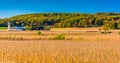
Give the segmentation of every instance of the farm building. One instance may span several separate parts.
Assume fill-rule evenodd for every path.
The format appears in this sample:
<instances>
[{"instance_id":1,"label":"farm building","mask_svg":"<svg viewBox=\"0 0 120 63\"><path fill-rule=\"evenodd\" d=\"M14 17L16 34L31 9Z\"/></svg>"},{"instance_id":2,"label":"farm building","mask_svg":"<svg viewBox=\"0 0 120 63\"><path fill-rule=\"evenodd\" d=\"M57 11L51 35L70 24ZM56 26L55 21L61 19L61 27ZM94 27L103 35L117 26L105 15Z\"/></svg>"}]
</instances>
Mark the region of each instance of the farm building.
<instances>
[{"instance_id":1,"label":"farm building","mask_svg":"<svg viewBox=\"0 0 120 63\"><path fill-rule=\"evenodd\" d=\"M14 26L16 27L11 27L11 23L9 21L8 24L8 29L6 30L11 31L25 31L27 29L24 27L22 27L18 26L20 27Z\"/></svg>"}]
</instances>

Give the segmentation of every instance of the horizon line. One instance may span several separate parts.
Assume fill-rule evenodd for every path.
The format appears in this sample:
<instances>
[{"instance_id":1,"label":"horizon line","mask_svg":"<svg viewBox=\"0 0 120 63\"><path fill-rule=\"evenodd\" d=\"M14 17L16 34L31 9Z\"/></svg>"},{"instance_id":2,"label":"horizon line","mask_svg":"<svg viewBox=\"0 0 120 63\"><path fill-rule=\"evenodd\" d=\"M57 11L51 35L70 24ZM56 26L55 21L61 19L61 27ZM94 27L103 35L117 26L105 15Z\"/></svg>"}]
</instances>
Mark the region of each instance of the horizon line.
<instances>
[{"instance_id":1,"label":"horizon line","mask_svg":"<svg viewBox=\"0 0 120 63\"><path fill-rule=\"evenodd\" d=\"M0 17L0 19L10 18L16 16L29 14L37 14L44 13L42 14L47 13L77 13L81 14L79 13L84 14L90 14L103 13L120 13L120 12L32 12L28 13L24 13L18 14L12 16L4 17Z\"/></svg>"}]
</instances>

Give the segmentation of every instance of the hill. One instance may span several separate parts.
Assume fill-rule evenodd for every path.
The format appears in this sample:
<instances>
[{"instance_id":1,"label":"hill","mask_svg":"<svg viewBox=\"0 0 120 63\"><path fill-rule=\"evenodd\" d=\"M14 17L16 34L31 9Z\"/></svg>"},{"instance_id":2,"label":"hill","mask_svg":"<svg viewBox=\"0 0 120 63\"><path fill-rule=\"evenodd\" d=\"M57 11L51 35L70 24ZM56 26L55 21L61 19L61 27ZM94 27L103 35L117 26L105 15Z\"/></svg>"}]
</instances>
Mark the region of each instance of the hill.
<instances>
[{"instance_id":1,"label":"hill","mask_svg":"<svg viewBox=\"0 0 120 63\"><path fill-rule=\"evenodd\" d=\"M7 22L12 22L14 26L25 26L26 28L31 30L36 29L41 29L49 27L47 26L58 28L74 27L92 27L101 26L106 24L110 24L109 25L111 29L115 29L120 28L120 13L97 13L93 14L77 13L37 13L35 14L26 14L14 16L9 18L1 19L0 20L0 26L4 27L7 26Z\"/></svg>"}]
</instances>

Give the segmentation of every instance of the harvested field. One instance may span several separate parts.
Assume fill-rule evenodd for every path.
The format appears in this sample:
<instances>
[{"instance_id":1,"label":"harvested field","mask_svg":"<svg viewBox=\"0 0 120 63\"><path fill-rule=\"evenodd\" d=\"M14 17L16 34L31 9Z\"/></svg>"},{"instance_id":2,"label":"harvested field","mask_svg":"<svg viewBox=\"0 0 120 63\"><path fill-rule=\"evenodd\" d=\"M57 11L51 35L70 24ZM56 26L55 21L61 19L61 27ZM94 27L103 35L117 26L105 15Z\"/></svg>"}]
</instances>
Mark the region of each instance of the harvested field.
<instances>
[{"instance_id":1,"label":"harvested field","mask_svg":"<svg viewBox=\"0 0 120 63\"><path fill-rule=\"evenodd\" d=\"M119 30L112 30L111 32L113 33L103 34L99 33L101 32L93 32L79 31L40 31L41 33L41 35L36 34L39 32L37 31L9 31L11 32L5 31L0 31L0 39L13 40L51 40L58 34L64 34L65 36L65 40L75 40L90 41L100 41L98 40L110 41L115 40L115 41L119 39L120 37L119 33L118 35Z\"/></svg>"},{"instance_id":2,"label":"harvested field","mask_svg":"<svg viewBox=\"0 0 120 63\"><path fill-rule=\"evenodd\" d=\"M8 63L6 62L13 63L119 63L120 61L120 51L119 53L120 47L120 42L118 41L108 41L110 42L102 41L98 41L94 42L88 41L80 41L72 40L74 41L64 40L61 41L57 40L39 40L34 40L28 41L30 40L24 41L18 41L14 40L10 41L6 40L1 40L0 43L1 44L0 49L0 59L1 63Z\"/></svg>"},{"instance_id":3,"label":"harvested field","mask_svg":"<svg viewBox=\"0 0 120 63\"><path fill-rule=\"evenodd\" d=\"M38 31L9 31L11 32L5 31L0 31L0 63L120 63L120 51L119 53L120 47L120 35L118 34L119 30L112 30L111 33L106 34L102 34L98 32L74 31L40 31L41 33L41 35L37 35ZM54 38L56 34L64 34L65 36L65 40L54 40L50 38Z\"/></svg>"}]
</instances>

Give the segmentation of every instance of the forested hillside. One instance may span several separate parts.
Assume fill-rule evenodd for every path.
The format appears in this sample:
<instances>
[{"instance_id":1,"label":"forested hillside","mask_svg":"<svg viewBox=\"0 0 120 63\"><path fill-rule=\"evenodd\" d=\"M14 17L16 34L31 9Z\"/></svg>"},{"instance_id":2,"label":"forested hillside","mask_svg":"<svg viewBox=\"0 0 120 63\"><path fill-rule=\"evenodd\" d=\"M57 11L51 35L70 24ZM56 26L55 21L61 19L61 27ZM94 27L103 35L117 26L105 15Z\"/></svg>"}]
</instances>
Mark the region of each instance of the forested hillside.
<instances>
[{"instance_id":1,"label":"forested hillside","mask_svg":"<svg viewBox=\"0 0 120 63\"><path fill-rule=\"evenodd\" d=\"M7 24L8 22L12 22L14 25L15 26L24 26L29 29L40 29L46 26L62 28L69 27L93 27L105 25L108 24L111 29L115 29L120 28L120 13L99 13L91 14L75 13L39 13L35 14L27 14L14 16L9 18L1 19L0 20L0 26L4 27L8 25Z\"/></svg>"}]
</instances>

